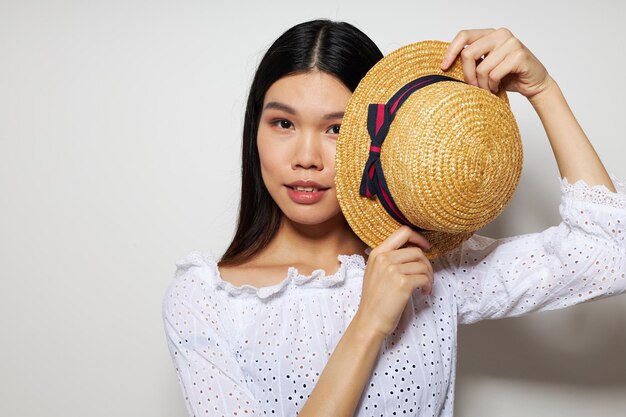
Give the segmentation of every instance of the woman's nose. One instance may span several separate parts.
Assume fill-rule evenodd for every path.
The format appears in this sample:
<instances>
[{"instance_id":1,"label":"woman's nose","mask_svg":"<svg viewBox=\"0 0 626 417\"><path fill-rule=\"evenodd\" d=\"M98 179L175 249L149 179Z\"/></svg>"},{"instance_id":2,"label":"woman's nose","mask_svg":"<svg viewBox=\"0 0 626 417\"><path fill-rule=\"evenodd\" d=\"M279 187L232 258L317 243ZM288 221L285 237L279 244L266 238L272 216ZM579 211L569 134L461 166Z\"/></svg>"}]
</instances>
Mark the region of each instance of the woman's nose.
<instances>
[{"instance_id":1,"label":"woman's nose","mask_svg":"<svg viewBox=\"0 0 626 417\"><path fill-rule=\"evenodd\" d=\"M301 132L296 141L294 141L295 147L293 156L292 167L294 169L309 169L322 170L324 167L322 151L322 143L320 135L313 132Z\"/></svg>"}]
</instances>

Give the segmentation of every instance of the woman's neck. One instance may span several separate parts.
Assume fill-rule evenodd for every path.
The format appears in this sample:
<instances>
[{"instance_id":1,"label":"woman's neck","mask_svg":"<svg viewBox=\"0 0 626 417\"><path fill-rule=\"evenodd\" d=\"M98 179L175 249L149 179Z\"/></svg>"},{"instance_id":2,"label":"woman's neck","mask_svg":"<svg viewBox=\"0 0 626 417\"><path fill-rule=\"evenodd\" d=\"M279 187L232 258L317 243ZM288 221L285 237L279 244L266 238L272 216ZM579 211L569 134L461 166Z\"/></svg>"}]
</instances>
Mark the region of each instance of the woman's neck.
<instances>
[{"instance_id":1,"label":"woman's neck","mask_svg":"<svg viewBox=\"0 0 626 417\"><path fill-rule=\"evenodd\" d=\"M280 260L288 264L309 264L322 266L326 263L335 263L338 254L357 254L365 256L364 250L368 247L352 231L343 216L340 214L319 225L305 225L294 223L284 217L277 233L272 241L263 251L262 256L268 259Z\"/></svg>"}]
</instances>

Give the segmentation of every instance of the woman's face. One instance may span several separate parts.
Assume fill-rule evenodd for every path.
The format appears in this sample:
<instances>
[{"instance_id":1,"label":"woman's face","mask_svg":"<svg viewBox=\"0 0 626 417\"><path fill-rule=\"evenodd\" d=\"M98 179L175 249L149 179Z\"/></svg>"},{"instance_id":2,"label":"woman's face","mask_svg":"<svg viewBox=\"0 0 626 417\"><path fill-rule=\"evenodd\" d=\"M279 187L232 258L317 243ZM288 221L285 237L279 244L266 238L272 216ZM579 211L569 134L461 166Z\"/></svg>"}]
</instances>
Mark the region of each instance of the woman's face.
<instances>
[{"instance_id":1,"label":"woman's face","mask_svg":"<svg viewBox=\"0 0 626 417\"><path fill-rule=\"evenodd\" d=\"M257 143L260 159L263 180L270 194L286 217L298 224L316 225L341 215L334 183L336 142L344 111L352 93L340 80L326 73L315 70L310 72L286 76L275 82L268 90L265 96L258 130Z\"/></svg>"}]
</instances>

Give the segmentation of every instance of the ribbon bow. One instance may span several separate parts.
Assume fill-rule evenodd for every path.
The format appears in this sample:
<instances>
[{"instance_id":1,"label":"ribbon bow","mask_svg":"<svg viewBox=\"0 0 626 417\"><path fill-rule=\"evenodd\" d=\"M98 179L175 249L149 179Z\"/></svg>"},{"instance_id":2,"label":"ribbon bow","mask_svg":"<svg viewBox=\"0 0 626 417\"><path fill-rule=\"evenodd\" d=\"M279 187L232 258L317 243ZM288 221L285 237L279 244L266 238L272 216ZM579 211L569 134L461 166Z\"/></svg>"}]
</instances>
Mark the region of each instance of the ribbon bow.
<instances>
[{"instance_id":1,"label":"ribbon bow","mask_svg":"<svg viewBox=\"0 0 626 417\"><path fill-rule=\"evenodd\" d=\"M365 165L359 191L361 195L370 198L378 196L379 201L388 214L398 222L409 226L418 231L425 231L407 220L397 207L388 189L383 173L380 156L382 146L397 111L412 93L431 84L442 81L453 81L462 82L461 80L441 75L434 74L421 77L406 84L385 104L368 104L367 128L371 141L368 160Z\"/></svg>"},{"instance_id":2,"label":"ribbon bow","mask_svg":"<svg viewBox=\"0 0 626 417\"><path fill-rule=\"evenodd\" d=\"M368 159L366 163L360 187L360 194L369 198L379 194L379 179L377 173L382 172L382 168L380 158L381 147L390 127L392 117L386 104L369 104L368 109L367 127L371 140L369 155Z\"/></svg>"}]
</instances>

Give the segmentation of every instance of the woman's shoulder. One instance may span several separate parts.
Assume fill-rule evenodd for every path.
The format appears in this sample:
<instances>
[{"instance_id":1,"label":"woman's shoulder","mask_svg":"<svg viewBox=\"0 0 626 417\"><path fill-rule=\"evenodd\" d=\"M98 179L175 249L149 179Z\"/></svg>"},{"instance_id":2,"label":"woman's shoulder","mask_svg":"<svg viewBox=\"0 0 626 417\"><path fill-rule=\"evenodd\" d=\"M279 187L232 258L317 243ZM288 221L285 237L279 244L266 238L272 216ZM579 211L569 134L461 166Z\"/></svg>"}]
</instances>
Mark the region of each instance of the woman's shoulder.
<instances>
[{"instance_id":1,"label":"woman's shoulder","mask_svg":"<svg viewBox=\"0 0 626 417\"><path fill-rule=\"evenodd\" d=\"M180 258L175 263L175 270L174 277L168 286L164 298L164 306L177 300L189 300L205 296L204 294L211 293L215 286L217 275L217 262L214 256L209 252L204 252L195 250Z\"/></svg>"},{"instance_id":2,"label":"woman's shoulder","mask_svg":"<svg viewBox=\"0 0 626 417\"><path fill-rule=\"evenodd\" d=\"M176 268L173 285L184 284L184 288L189 290L198 285L207 285L214 290L223 290L232 295L236 295L246 289L273 286L281 283L286 276L279 265L266 265L262 263L250 261L238 264L230 264L222 265L217 257L210 252L195 250L175 262Z\"/></svg>"},{"instance_id":3,"label":"woman's shoulder","mask_svg":"<svg viewBox=\"0 0 626 417\"><path fill-rule=\"evenodd\" d=\"M168 286L163 296L162 303L162 314L168 334L175 334L178 338L180 333L191 334L199 329L195 326L201 326L204 334L212 334L221 337L228 337L228 329L232 327L232 318L229 313L226 299L216 291L216 283L217 263L216 258L209 252L193 251L175 262L176 268L174 277Z\"/></svg>"},{"instance_id":4,"label":"woman's shoulder","mask_svg":"<svg viewBox=\"0 0 626 417\"><path fill-rule=\"evenodd\" d=\"M175 270L173 284L182 283L202 285L209 284L214 284L218 276L217 260L211 252L206 252L195 250L175 261Z\"/></svg>"}]
</instances>

